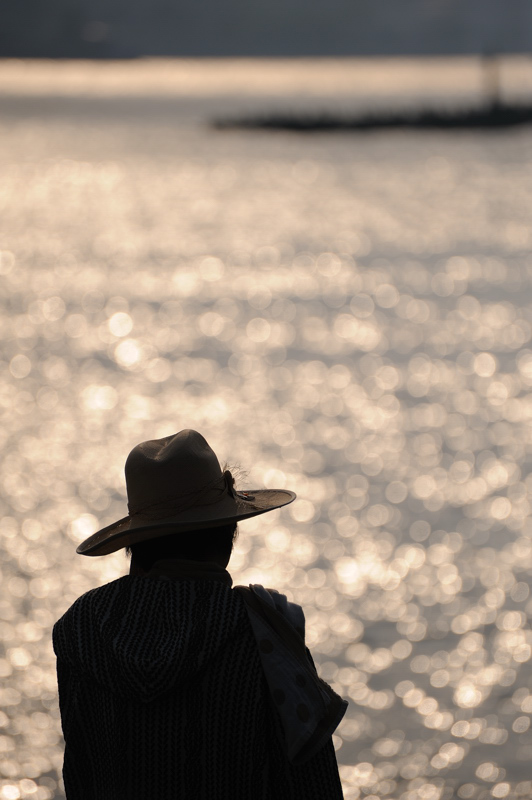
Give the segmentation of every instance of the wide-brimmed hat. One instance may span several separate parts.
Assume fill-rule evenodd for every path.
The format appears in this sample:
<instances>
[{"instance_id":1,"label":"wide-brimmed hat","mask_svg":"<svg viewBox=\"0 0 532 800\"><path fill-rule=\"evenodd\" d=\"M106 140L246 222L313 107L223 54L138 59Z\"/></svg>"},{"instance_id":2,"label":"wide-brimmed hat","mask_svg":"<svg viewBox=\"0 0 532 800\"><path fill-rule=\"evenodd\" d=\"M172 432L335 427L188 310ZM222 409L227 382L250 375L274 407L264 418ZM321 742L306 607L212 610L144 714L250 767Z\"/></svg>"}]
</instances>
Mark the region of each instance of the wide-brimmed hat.
<instances>
[{"instance_id":1,"label":"wide-brimmed hat","mask_svg":"<svg viewBox=\"0 0 532 800\"><path fill-rule=\"evenodd\" d=\"M233 475L227 469L224 473L215 454L202 435L193 430L185 430L164 438L141 443L131 451L126 461L125 470L129 515L93 534L78 546L77 553L89 556L104 555L145 540L183 531L195 531L224 525L268 512L292 502L296 496L294 492L286 490L265 490L235 491Z\"/></svg>"}]
</instances>

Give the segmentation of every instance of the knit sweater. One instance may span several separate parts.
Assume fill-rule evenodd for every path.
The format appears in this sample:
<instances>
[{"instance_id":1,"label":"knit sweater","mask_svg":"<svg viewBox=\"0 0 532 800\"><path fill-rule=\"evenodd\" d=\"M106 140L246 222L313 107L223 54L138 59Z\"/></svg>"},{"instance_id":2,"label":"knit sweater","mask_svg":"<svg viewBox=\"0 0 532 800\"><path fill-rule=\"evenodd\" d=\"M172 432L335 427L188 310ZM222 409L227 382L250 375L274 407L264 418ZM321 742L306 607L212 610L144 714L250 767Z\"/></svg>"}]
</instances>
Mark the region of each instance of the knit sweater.
<instances>
[{"instance_id":1,"label":"knit sweater","mask_svg":"<svg viewBox=\"0 0 532 800\"><path fill-rule=\"evenodd\" d=\"M272 701L242 594L216 580L126 576L89 592L78 599L54 626L53 641L57 659L60 708L65 743L64 778L67 800L340 800L343 796L331 739L303 765L296 766L287 758L278 711Z\"/></svg>"}]
</instances>

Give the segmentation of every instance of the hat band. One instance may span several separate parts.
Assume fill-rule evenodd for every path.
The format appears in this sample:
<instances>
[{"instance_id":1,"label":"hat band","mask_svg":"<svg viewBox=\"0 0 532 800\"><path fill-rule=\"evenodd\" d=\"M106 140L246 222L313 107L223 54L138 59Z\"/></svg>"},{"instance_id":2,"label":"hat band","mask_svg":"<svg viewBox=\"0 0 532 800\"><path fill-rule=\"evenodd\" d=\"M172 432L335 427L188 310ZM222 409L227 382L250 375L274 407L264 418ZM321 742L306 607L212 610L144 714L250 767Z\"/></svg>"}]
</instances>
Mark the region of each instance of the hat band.
<instances>
[{"instance_id":1,"label":"hat band","mask_svg":"<svg viewBox=\"0 0 532 800\"><path fill-rule=\"evenodd\" d=\"M197 490L183 495L173 495L146 506L136 507L128 503L129 517L143 516L151 520L162 519L179 513L200 504L204 506L217 504L226 493L235 498L234 479L230 471L226 470L221 476L201 487ZM208 499L208 495L214 492L214 496Z\"/></svg>"}]
</instances>

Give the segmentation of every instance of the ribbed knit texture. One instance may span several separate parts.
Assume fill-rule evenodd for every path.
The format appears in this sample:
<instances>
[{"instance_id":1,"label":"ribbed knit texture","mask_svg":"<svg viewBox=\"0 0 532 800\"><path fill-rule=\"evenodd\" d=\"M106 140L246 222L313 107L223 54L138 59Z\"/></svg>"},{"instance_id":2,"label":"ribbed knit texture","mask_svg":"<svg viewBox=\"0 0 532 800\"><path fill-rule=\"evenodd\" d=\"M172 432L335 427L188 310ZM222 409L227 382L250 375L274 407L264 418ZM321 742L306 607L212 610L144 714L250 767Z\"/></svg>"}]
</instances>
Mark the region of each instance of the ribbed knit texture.
<instances>
[{"instance_id":1,"label":"ribbed knit texture","mask_svg":"<svg viewBox=\"0 0 532 800\"><path fill-rule=\"evenodd\" d=\"M341 800L342 793L334 751L331 740L312 760L299 767L291 765L284 754L278 716L269 695L243 599L229 587L215 581L126 576L80 597L54 627L53 639L57 660L60 705L65 744L64 779L68 800L321 800Z\"/></svg>"}]
</instances>

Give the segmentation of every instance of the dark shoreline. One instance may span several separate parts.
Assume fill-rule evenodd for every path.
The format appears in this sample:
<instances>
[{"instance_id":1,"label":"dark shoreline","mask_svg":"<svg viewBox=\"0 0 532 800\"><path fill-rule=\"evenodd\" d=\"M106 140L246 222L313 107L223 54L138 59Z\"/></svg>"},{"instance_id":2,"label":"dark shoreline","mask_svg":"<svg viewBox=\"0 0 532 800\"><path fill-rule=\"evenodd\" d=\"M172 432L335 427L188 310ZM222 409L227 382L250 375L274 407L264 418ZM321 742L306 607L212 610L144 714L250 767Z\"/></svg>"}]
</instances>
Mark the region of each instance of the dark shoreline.
<instances>
[{"instance_id":1,"label":"dark shoreline","mask_svg":"<svg viewBox=\"0 0 532 800\"><path fill-rule=\"evenodd\" d=\"M212 126L218 130L240 129L257 130L284 130L308 133L324 131L360 131L399 128L432 130L481 129L500 129L532 123L532 105L496 104L485 108L450 111L398 111L391 113L374 113L358 116L345 116L326 113L314 114L278 112L259 116L214 120Z\"/></svg>"}]
</instances>

